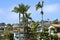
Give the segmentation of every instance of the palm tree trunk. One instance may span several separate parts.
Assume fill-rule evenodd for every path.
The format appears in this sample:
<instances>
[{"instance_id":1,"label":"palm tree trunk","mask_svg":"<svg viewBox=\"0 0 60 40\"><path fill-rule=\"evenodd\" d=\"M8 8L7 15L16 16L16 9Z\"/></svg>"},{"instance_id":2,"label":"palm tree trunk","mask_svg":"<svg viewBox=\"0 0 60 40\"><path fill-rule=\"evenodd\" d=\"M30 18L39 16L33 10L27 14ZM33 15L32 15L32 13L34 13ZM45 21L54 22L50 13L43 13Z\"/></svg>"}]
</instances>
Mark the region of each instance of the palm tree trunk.
<instances>
[{"instance_id":1,"label":"palm tree trunk","mask_svg":"<svg viewBox=\"0 0 60 40\"><path fill-rule=\"evenodd\" d=\"M19 14L19 25L20 23L20 12Z\"/></svg>"},{"instance_id":2,"label":"palm tree trunk","mask_svg":"<svg viewBox=\"0 0 60 40\"><path fill-rule=\"evenodd\" d=\"M41 8L42 20L42 24L41 25L43 30L43 9Z\"/></svg>"},{"instance_id":3,"label":"palm tree trunk","mask_svg":"<svg viewBox=\"0 0 60 40\"><path fill-rule=\"evenodd\" d=\"M19 40L20 40L20 12L19 14Z\"/></svg>"},{"instance_id":4,"label":"palm tree trunk","mask_svg":"<svg viewBox=\"0 0 60 40\"><path fill-rule=\"evenodd\" d=\"M23 31L24 36L24 40L26 39L25 36L25 21L24 12L23 15L23 20L22 18L23 23L23 27L24 33Z\"/></svg>"},{"instance_id":5,"label":"palm tree trunk","mask_svg":"<svg viewBox=\"0 0 60 40\"><path fill-rule=\"evenodd\" d=\"M25 23L24 12L23 15L23 20L22 18L23 24L23 29L25 25Z\"/></svg>"}]
</instances>

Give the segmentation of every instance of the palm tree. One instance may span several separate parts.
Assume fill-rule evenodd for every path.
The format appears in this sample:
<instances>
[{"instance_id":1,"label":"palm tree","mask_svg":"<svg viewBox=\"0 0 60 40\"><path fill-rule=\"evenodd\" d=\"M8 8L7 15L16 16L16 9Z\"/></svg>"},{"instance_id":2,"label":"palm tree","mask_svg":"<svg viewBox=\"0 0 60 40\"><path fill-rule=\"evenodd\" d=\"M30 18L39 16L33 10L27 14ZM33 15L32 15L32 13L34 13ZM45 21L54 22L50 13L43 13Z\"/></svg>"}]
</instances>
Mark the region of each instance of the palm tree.
<instances>
[{"instance_id":1,"label":"palm tree","mask_svg":"<svg viewBox=\"0 0 60 40\"><path fill-rule=\"evenodd\" d=\"M42 10L44 1L42 1L42 5L39 1L37 5L36 4L36 9L37 11L40 7L41 8L42 20L42 28L43 26L43 8Z\"/></svg>"},{"instance_id":2,"label":"palm tree","mask_svg":"<svg viewBox=\"0 0 60 40\"><path fill-rule=\"evenodd\" d=\"M37 22L32 22L32 26L30 34L33 39L33 40L37 40L37 36L36 31L37 33L37 28L39 25L39 23Z\"/></svg>"},{"instance_id":3,"label":"palm tree","mask_svg":"<svg viewBox=\"0 0 60 40\"><path fill-rule=\"evenodd\" d=\"M25 25L25 16L24 18L25 14L29 8L29 6L28 5L20 4L19 5L19 6L14 8L13 12L19 13L19 25L20 23L20 14L24 15L23 16L22 23L23 21L23 28ZM20 28L19 31L20 33Z\"/></svg>"},{"instance_id":4,"label":"palm tree","mask_svg":"<svg viewBox=\"0 0 60 40\"><path fill-rule=\"evenodd\" d=\"M32 22L32 18L30 17L31 13L25 13L25 19L27 20L25 20L28 27L28 20L31 20Z\"/></svg>"},{"instance_id":5,"label":"palm tree","mask_svg":"<svg viewBox=\"0 0 60 40\"><path fill-rule=\"evenodd\" d=\"M36 3L36 10L40 9L41 7L41 11L42 19L42 24L41 22L42 29L43 31L43 5L44 1L42 1L42 5L39 1L37 5Z\"/></svg>"},{"instance_id":6,"label":"palm tree","mask_svg":"<svg viewBox=\"0 0 60 40\"><path fill-rule=\"evenodd\" d=\"M13 30L13 28L11 24L7 24L7 27L5 27L9 30Z\"/></svg>"},{"instance_id":7,"label":"palm tree","mask_svg":"<svg viewBox=\"0 0 60 40\"><path fill-rule=\"evenodd\" d=\"M18 7L14 7L14 10L11 11L18 13L19 13L19 24L20 22L20 14L23 14L23 20L24 18L24 13L27 12L28 8L29 10L29 6L27 5L21 4L20 3Z\"/></svg>"},{"instance_id":8,"label":"palm tree","mask_svg":"<svg viewBox=\"0 0 60 40\"><path fill-rule=\"evenodd\" d=\"M5 30L5 40L8 40L10 32L9 30Z\"/></svg>"},{"instance_id":9,"label":"palm tree","mask_svg":"<svg viewBox=\"0 0 60 40\"><path fill-rule=\"evenodd\" d=\"M21 4L20 3L18 7L14 7L14 10L11 11L18 13L19 13L19 23L20 21L20 14L23 14L24 17L24 13L29 9L29 6L27 5Z\"/></svg>"}]
</instances>

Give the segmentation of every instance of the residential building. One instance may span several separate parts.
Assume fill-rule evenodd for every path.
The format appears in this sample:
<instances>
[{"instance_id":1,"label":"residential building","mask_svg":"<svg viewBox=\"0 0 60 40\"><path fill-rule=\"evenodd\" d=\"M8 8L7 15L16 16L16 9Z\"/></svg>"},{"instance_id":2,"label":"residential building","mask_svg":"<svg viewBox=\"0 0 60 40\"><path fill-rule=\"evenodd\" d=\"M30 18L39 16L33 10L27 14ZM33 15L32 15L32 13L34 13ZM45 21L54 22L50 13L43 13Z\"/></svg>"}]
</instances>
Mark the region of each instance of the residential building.
<instances>
[{"instance_id":1,"label":"residential building","mask_svg":"<svg viewBox=\"0 0 60 40\"><path fill-rule=\"evenodd\" d=\"M52 24L52 27L53 25L56 29L57 30L58 40L60 40L60 24Z\"/></svg>"},{"instance_id":2,"label":"residential building","mask_svg":"<svg viewBox=\"0 0 60 40\"><path fill-rule=\"evenodd\" d=\"M0 23L0 30L1 36L4 36L4 29L6 25L5 23Z\"/></svg>"}]
</instances>

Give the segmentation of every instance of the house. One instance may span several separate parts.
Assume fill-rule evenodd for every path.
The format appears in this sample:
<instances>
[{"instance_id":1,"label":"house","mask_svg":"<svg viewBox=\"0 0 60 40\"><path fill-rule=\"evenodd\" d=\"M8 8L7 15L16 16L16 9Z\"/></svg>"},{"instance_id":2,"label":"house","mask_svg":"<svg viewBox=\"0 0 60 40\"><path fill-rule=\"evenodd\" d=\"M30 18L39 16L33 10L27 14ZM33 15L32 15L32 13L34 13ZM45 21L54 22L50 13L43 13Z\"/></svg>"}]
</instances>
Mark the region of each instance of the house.
<instances>
[{"instance_id":1,"label":"house","mask_svg":"<svg viewBox=\"0 0 60 40\"><path fill-rule=\"evenodd\" d=\"M54 35L54 31L56 31L56 28L54 26L50 26L49 28L48 26L48 30L49 34L50 34Z\"/></svg>"},{"instance_id":2,"label":"house","mask_svg":"<svg viewBox=\"0 0 60 40\"><path fill-rule=\"evenodd\" d=\"M0 28L4 28L6 24L4 23L0 23Z\"/></svg>"},{"instance_id":3,"label":"house","mask_svg":"<svg viewBox=\"0 0 60 40\"><path fill-rule=\"evenodd\" d=\"M6 25L5 23L0 23L0 30L1 36L4 36L4 29Z\"/></svg>"},{"instance_id":4,"label":"house","mask_svg":"<svg viewBox=\"0 0 60 40\"><path fill-rule=\"evenodd\" d=\"M26 38L27 38L28 34L24 34L14 33L14 40L20 40L18 39L23 40Z\"/></svg>"},{"instance_id":5,"label":"house","mask_svg":"<svg viewBox=\"0 0 60 40\"><path fill-rule=\"evenodd\" d=\"M53 25L56 29L57 30L58 40L60 40L60 24L52 24L52 27Z\"/></svg>"},{"instance_id":6,"label":"house","mask_svg":"<svg viewBox=\"0 0 60 40\"><path fill-rule=\"evenodd\" d=\"M51 25L51 21L50 21L47 20L43 22L43 26L45 27L49 27Z\"/></svg>"},{"instance_id":7,"label":"house","mask_svg":"<svg viewBox=\"0 0 60 40\"><path fill-rule=\"evenodd\" d=\"M19 40L20 37L20 40L24 40L24 34L14 33L14 40Z\"/></svg>"},{"instance_id":8,"label":"house","mask_svg":"<svg viewBox=\"0 0 60 40\"><path fill-rule=\"evenodd\" d=\"M19 24L13 24L13 28L19 27Z\"/></svg>"},{"instance_id":9,"label":"house","mask_svg":"<svg viewBox=\"0 0 60 40\"><path fill-rule=\"evenodd\" d=\"M20 28L19 29L19 24L12 24L13 30L13 32L18 32Z\"/></svg>"},{"instance_id":10,"label":"house","mask_svg":"<svg viewBox=\"0 0 60 40\"><path fill-rule=\"evenodd\" d=\"M24 40L24 37L26 37L26 38L30 36L28 35L29 34L24 34L24 31L26 33L27 31L26 32L27 28L29 30L31 29L28 27L26 27L20 26L20 28L18 24L13 24L13 27L14 31L13 29L14 34L14 38L15 40L19 40L20 37L20 40ZM28 32L29 32L30 31L28 31ZM19 35L19 33L20 33L20 34Z\"/></svg>"},{"instance_id":11,"label":"house","mask_svg":"<svg viewBox=\"0 0 60 40\"><path fill-rule=\"evenodd\" d=\"M60 24L52 24L52 26L54 26L59 34L60 32Z\"/></svg>"}]
</instances>

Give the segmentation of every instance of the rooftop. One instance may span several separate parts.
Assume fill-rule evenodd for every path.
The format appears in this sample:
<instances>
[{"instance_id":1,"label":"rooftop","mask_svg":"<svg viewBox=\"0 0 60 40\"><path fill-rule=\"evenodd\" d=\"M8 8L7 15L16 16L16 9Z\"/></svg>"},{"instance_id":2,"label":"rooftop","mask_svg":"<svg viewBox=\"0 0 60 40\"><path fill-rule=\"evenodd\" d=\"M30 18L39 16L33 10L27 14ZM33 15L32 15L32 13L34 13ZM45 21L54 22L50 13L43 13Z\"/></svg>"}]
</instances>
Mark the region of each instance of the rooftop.
<instances>
[{"instance_id":1,"label":"rooftop","mask_svg":"<svg viewBox=\"0 0 60 40\"><path fill-rule=\"evenodd\" d=\"M60 27L60 24L52 24L52 26L56 27Z\"/></svg>"}]
</instances>

